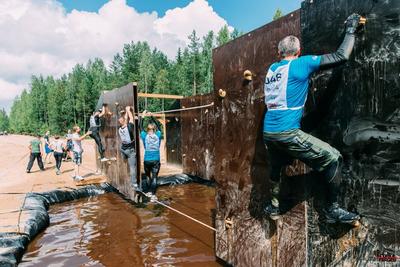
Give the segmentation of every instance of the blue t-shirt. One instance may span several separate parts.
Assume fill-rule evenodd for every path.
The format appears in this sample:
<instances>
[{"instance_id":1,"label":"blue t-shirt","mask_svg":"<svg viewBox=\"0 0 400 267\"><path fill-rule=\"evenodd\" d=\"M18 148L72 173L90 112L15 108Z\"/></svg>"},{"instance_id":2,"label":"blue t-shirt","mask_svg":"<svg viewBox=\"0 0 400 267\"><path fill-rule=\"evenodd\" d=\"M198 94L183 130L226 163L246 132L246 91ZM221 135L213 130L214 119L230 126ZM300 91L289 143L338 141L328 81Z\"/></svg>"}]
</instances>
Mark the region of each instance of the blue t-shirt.
<instances>
[{"instance_id":1,"label":"blue t-shirt","mask_svg":"<svg viewBox=\"0 0 400 267\"><path fill-rule=\"evenodd\" d=\"M144 161L155 161L160 160L160 152L161 136L161 132L157 131L153 134L148 134L147 132L143 131L141 133L141 139L142 139L145 151L144 156Z\"/></svg>"},{"instance_id":2,"label":"blue t-shirt","mask_svg":"<svg viewBox=\"0 0 400 267\"><path fill-rule=\"evenodd\" d=\"M305 103L307 98L309 83L309 78L313 72L319 69L321 56L303 56L290 61L284 60L272 64L269 69L266 77L265 86L265 100L268 110L264 119L264 132L279 132L294 129L299 129Z\"/></svg>"}]
</instances>

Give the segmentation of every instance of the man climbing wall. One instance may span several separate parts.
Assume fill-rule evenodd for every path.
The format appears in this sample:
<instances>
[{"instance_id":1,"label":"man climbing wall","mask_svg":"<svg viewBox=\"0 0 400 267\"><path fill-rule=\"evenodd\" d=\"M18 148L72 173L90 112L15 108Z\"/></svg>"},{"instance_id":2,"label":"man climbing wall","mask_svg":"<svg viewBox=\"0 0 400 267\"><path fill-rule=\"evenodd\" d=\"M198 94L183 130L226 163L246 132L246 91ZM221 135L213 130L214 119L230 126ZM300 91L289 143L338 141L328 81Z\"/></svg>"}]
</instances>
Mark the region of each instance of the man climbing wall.
<instances>
[{"instance_id":1,"label":"man climbing wall","mask_svg":"<svg viewBox=\"0 0 400 267\"><path fill-rule=\"evenodd\" d=\"M321 68L332 67L348 60L353 49L355 39L355 35L361 24L365 22L360 15L352 14L346 19L346 32L343 42L335 53L318 56L300 56L300 43L298 38L294 36L288 36L281 40L278 46L278 51L283 60L270 65L265 82L265 103L268 109L264 119L264 140L271 157L271 179L272 187L271 191L272 197L270 203L266 206L265 211L272 219L276 219L280 212L278 198L280 190L280 182L282 169L294 159L299 159L311 167L321 176L321 180L327 185L327 205L325 211L325 215L328 223L353 223L359 219L358 215L347 211L339 207L338 200L339 184L340 180L339 176L342 159L340 152L326 143L300 130L300 123L303 113L308 91L309 79L313 72Z\"/></svg>"}]
</instances>

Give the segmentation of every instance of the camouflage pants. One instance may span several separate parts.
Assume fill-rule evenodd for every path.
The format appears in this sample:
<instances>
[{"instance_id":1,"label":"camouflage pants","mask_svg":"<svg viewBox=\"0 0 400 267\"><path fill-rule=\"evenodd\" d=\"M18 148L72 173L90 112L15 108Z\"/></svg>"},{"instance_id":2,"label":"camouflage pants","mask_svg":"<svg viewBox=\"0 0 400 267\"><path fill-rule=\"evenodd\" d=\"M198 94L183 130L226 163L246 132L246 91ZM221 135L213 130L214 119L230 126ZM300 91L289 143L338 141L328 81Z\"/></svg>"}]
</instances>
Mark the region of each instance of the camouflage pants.
<instances>
[{"instance_id":1,"label":"camouflage pants","mask_svg":"<svg viewBox=\"0 0 400 267\"><path fill-rule=\"evenodd\" d=\"M299 129L292 130L276 133L264 132L264 141L270 157L271 165L271 171L270 176L272 184L271 192L272 194L272 203L275 207L279 205L278 199L280 184L280 178L283 167L292 163L294 159L298 159L316 171L322 172L333 163L337 162L341 156L339 151L332 147L327 143L304 132Z\"/></svg>"}]
</instances>

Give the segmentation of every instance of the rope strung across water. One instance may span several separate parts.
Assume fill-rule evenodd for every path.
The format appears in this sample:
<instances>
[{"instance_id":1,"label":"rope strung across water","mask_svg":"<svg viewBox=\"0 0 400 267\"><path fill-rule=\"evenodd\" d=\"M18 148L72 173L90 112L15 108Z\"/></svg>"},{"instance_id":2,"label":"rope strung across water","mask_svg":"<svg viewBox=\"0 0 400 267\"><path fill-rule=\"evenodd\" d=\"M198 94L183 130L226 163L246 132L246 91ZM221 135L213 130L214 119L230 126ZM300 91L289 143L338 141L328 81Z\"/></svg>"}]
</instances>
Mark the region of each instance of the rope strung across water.
<instances>
[{"instance_id":1,"label":"rope strung across water","mask_svg":"<svg viewBox=\"0 0 400 267\"><path fill-rule=\"evenodd\" d=\"M167 110L155 112L149 112L152 114L159 114L172 113L176 112L185 111L191 110L200 109L213 106L214 104L214 102L211 102L211 103L204 105L197 106L185 108L175 109L171 110ZM142 113L138 114L141 115L142 115Z\"/></svg>"},{"instance_id":2,"label":"rope strung across water","mask_svg":"<svg viewBox=\"0 0 400 267\"><path fill-rule=\"evenodd\" d=\"M206 227L211 230L216 232L216 228L214 228L192 217L184 213L169 206L164 203L157 200L152 200L156 203L177 213L185 217ZM141 193L142 194L147 197L147 196L143 191L137 190L136 191Z\"/></svg>"}]
</instances>

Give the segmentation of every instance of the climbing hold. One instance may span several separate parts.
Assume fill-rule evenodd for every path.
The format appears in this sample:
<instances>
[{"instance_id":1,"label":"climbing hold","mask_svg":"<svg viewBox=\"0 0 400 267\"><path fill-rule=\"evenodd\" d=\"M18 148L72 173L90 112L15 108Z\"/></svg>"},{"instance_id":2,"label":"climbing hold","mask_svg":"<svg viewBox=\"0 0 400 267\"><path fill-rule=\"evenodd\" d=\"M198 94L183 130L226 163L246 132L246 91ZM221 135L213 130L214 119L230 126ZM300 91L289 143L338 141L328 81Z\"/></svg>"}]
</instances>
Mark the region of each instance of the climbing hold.
<instances>
[{"instance_id":1,"label":"climbing hold","mask_svg":"<svg viewBox=\"0 0 400 267\"><path fill-rule=\"evenodd\" d=\"M194 162L196 162L196 159L194 158L191 160Z\"/></svg>"},{"instance_id":2,"label":"climbing hold","mask_svg":"<svg viewBox=\"0 0 400 267\"><path fill-rule=\"evenodd\" d=\"M253 76L251 71L249 70L245 70L243 74L245 80L250 81L252 80L252 76Z\"/></svg>"},{"instance_id":3,"label":"climbing hold","mask_svg":"<svg viewBox=\"0 0 400 267\"><path fill-rule=\"evenodd\" d=\"M206 109L205 112L206 115L208 113L208 109Z\"/></svg>"},{"instance_id":4,"label":"climbing hold","mask_svg":"<svg viewBox=\"0 0 400 267\"><path fill-rule=\"evenodd\" d=\"M233 220L229 218L225 219L225 227L226 229L230 229L233 228Z\"/></svg>"},{"instance_id":5,"label":"climbing hold","mask_svg":"<svg viewBox=\"0 0 400 267\"><path fill-rule=\"evenodd\" d=\"M226 95L226 91L222 89L220 89L219 88L218 93L221 98L224 98Z\"/></svg>"},{"instance_id":6,"label":"climbing hold","mask_svg":"<svg viewBox=\"0 0 400 267\"><path fill-rule=\"evenodd\" d=\"M119 106L119 103L117 102L115 102L115 106Z\"/></svg>"},{"instance_id":7,"label":"climbing hold","mask_svg":"<svg viewBox=\"0 0 400 267\"><path fill-rule=\"evenodd\" d=\"M198 121L195 117L194 120L196 123Z\"/></svg>"}]
</instances>

